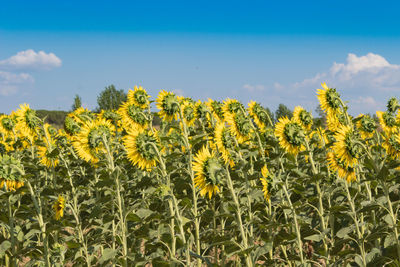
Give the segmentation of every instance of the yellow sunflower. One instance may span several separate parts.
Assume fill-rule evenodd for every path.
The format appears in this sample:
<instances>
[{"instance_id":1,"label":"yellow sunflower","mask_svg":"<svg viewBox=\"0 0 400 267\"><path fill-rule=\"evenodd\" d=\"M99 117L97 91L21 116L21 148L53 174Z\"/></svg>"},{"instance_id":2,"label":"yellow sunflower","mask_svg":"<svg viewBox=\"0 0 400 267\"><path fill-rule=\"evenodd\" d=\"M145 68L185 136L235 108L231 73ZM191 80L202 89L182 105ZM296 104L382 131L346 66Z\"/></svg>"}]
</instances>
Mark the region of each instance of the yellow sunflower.
<instances>
[{"instance_id":1,"label":"yellow sunflower","mask_svg":"<svg viewBox=\"0 0 400 267\"><path fill-rule=\"evenodd\" d=\"M139 107L134 104L128 101L124 103L123 103L119 109L118 112L122 119L122 124L125 129L134 129L139 128L143 129L147 127L149 120L142 108Z\"/></svg>"},{"instance_id":2,"label":"yellow sunflower","mask_svg":"<svg viewBox=\"0 0 400 267\"><path fill-rule=\"evenodd\" d=\"M224 99L222 108L224 119L228 119L238 112L241 112L241 114L244 110L244 108L242 104L236 100L234 99L229 99L229 98L225 100Z\"/></svg>"},{"instance_id":3,"label":"yellow sunflower","mask_svg":"<svg viewBox=\"0 0 400 267\"><path fill-rule=\"evenodd\" d=\"M378 111L376 111L377 117L379 118L379 122L383 130L387 133L397 132L398 130L397 124L395 116L388 112Z\"/></svg>"},{"instance_id":4,"label":"yellow sunflower","mask_svg":"<svg viewBox=\"0 0 400 267\"><path fill-rule=\"evenodd\" d=\"M214 142L217 146L218 150L221 154L225 164L229 163L230 167L234 167L235 163L234 164L233 158L229 151L229 150L234 149L235 145L233 138L233 137L230 132L225 126L225 122L219 122L216 127L215 129L215 133Z\"/></svg>"},{"instance_id":5,"label":"yellow sunflower","mask_svg":"<svg viewBox=\"0 0 400 267\"><path fill-rule=\"evenodd\" d=\"M23 175L25 174L23 166L20 160L6 154L2 155L0 153L0 188L4 188L7 191L15 191L24 185Z\"/></svg>"},{"instance_id":6,"label":"yellow sunflower","mask_svg":"<svg viewBox=\"0 0 400 267\"><path fill-rule=\"evenodd\" d=\"M60 220L63 217L64 213L65 204L65 200L63 196L59 195L57 201L53 204L53 208L55 212L55 218L56 220Z\"/></svg>"},{"instance_id":7,"label":"yellow sunflower","mask_svg":"<svg viewBox=\"0 0 400 267\"><path fill-rule=\"evenodd\" d=\"M357 164L363 152L362 146L360 142L361 141L358 133L350 126L343 125L339 128L337 132L334 136L335 140L336 140L333 145L333 149L339 160L344 163L347 168L349 166L353 167Z\"/></svg>"},{"instance_id":8,"label":"yellow sunflower","mask_svg":"<svg viewBox=\"0 0 400 267\"><path fill-rule=\"evenodd\" d=\"M156 101L156 105L159 110L159 116L164 120L169 122L175 119L176 120L178 116L179 110L179 101L173 92L160 91L160 92Z\"/></svg>"},{"instance_id":9,"label":"yellow sunflower","mask_svg":"<svg viewBox=\"0 0 400 267\"><path fill-rule=\"evenodd\" d=\"M223 121L224 119L223 111L222 107L222 103L218 101L213 100L209 98L206 104L209 108L211 111L214 118L218 121Z\"/></svg>"},{"instance_id":10,"label":"yellow sunflower","mask_svg":"<svg viewBox=\"0 0 400 267\"><path fill-rule=\"evenodd\" d=\"M186 100L182 101L181 107L183 115L183 119L187 126L191 126L195 123L196 119L196 109L194 104L192 101L185 99Z\"/></svg>"},{"instance_id":11,"label":"yellow sunflower","mask_svg":"<svg viewBox=\"0 0 400 267\"><path fill-rule=\"evenodd\" d=\"M56 147L56 143L55 145L54 141L50 140L50 143L43 146L39 146L37 147L38 151L37 152L38 154L40 159L40 163L49 168L54 167L55 167L59 164L59 160L57 156L57 154L54 154L54 150Z\"/></svg>"},{"instance_id":12,"label":"yellow sunflower","mask_svg":"<svg viewBox=\"0 0 400 267\"><path fill-rule=\"evenodd\" d=\"M254 101L250 101L248 104L248 110L249 114L254 121L257 126L261 129L266 127L267 126L269 122L267 110L264 108L258 103Z\"/></svg>"},{"instance_id":13,"label":"yellow sunflower","mask_svg":"<svg viewBox=\"0 0 400 267\"><path fill-rule=\"evenodd\" d=\"M361 119L357 121L356 125L358 130L359 130L363 139L368 139L372 138L376 128L376 124L374 120L368 115L361 114L357 117L361 117Z\"/></svg>"},{"instance_id":14,"label":"yellow sunflower","mask_svg":"<svg viewBox=\"0 0 400 267\"><path fill-rule=\"evenodd\" d=\"M142 109L145 109L149 107L149 100L150 96L147 94L146 90L141 87L134 86L134 90L129 89L127 96L127 102L133 104Z\"/></svg>"},{"instance_id":15,"label":"yellow sunflower","mask_svg":"<svg viewBox=\"0 0 400 267\"><path fill-rule=\"evenodd\" d=\"M387 136L382 144L382 145L385 149L388 155L395 159L400 159L400 134L398 133L392 133Z\"/></svg>"},{"instance_id":16,"label":"yellow sunflower","mask_svg":"<svg viewBox=\"0 0 400 267\"><path fill-rule=\"evenodd\" d=\"M0 115L0 134L9 135L13 135L13 130L15 126L16 122L13 120L12 116L6 115Z\"/></svg>"},{"instance_id":17,"label":"yellow sunflower","mask_svg":"<svg viewBox=\"0 0 400 267\"><path fill-rule=\"evenodd\" d=\"M260 180L263 186L263 191L265 200L268 201L270 200L271 184L270 178L270 174L268 169L266 165L264 165L261 170L262 178L261 176Z\"/></svg>"},{"instance_id":18,"label":"yellow sunflower","mask_svg":"<svg viewBox=\"0 0 400 267\"><path fill-rule=\"evenodd\" d=\"M78 155L84 160L88 162L97 163L99 160L99 155L106 152L103 142L103 136L106 140L110 140L111 136L114 134L115 128L111 123L111 122L103 119L99 120L90 121L83 125L81 130L75 137L72 142L75 149Z\"/></svg>"},{"instance_id":19,"label":"yellow sunflower","mask_svg":"<svg viewBox=\"0 0 400 267\"><path fill-rule=\"evenodd\" d=\"M225 175L225 171L219 159L213 151L211 154L205 145L196 155L194 158L193 167L196 176L194 179L195 186L200 189L200 195L203 196L207 194L211 200L212 195L220 191L218 186Z\"/></svg>"},{"instance_id":20,"label":"yellow sunflower","mask_svg":"<svg viewBox=\"0 0 400 267\"><path fill-rule=\"evenodd\" d=\"M141 170L151 171L152 167L156 166L158 159L158 155L157 155L159 148L159 141L157 135L147 130L141 129L131 129L128 133L123 139L124 146L127 153L127 157L133 164L138 166Z\"/></svg>"},{"instance_id":21,"label":"yellow sunflower","mask_svg":"<svg viewBox=\"0 0 400 267\"><path fill-rule=\"evenodd\" d=\"M17 119L16 129L24 136L33 138L36 137L36 132L37 128L39 125L40 121L38 117L36 115L36 111L31 109L30 108L28 104L21 104L19 109L16 111Z\"/></svg>"},{"instance_id":22,"label":"yellow sunflower","mask_svg":"<svg viewBox=\"0 0 400 267\"><path fill-rule=\"evenodd\" d=\"M305 130L310 131L313 123L313 119L311 113L312 112L307 112L305 109L300 106L296 106L294 109L293 114L293 120L299 123Z\"/></svg>"},{"instance_id":23,"label":"yellow sunflower","mask_svg":"<svg viewBox=\"0 0 400 267\"><path fill-rule=\"evenodd\" d=\"M325 111L327 113L335 113L339 111L340 109L340 96L338 92L334 88L330 88L325 84L327 83L323 83L320 85L324 88L322 89L317 89L317 97L320 103L321 109Z\"/></svg>"},{"instance_id":24,"label":"yellow sunflower","mask_svg":"<svg viewBox=\"0 0 400 267\"><path fill-rule=\"evenodd\" d=\"M275 126L275 136L279 139L279 143L282 148L287 152L291 154L296 155L301 151L305 149L303 144L304 140L304 131L298 122L292 121L285 117L281 117L278 122Z\"/></svg>"},{"instance_id":25,"label":"yellow sunflower","mask_svg":"<svg viewBox=\"0 0 400 267\"><path fill-rule=\"evenodd\" d=\"M342 161L336 157L334 153L330 152L327 155L328 165L329 169L334 172L337 172L340 178L344 179L348 182L351 182L356 181L356 175L355 170L354 168L347 165Z\"/></svg>"},{"instance_id":26,"label":"yellow sunflower","mask_svg":"<svg viewBox=\"0 0 400 267\"><path fill-rule=\"evenodd\" d=\"M327 128L332 132L336 132L340 127L346 124L345 121L345 115L339 111L335 113L328 113L326 117L327 124Z\"/></svg>"},{"instance_id":27,"label":"yellow sunflower","mask_svg":"<svg viewBox=\"0 0 400 267\"><path fill-rule=\"evenodd\" d=\"M95 115L88 109L87 108L79 107L79 108L68 114L68 116L72 118L79 124L83 124L88 121L95 119Z\"/></svg>"}]
</instances>

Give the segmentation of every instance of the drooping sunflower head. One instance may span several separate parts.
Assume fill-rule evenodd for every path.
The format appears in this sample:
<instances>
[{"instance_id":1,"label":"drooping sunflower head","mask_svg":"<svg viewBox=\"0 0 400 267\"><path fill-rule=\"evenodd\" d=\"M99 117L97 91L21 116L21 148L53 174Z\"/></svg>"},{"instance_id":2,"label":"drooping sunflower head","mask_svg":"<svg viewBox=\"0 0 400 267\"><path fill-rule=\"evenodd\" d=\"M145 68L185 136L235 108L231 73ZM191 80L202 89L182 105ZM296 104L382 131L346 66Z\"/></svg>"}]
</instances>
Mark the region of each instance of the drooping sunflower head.
<instances>
[{"instance_id":1,"label":"drooping sunflower head","mask_svg":"<svg viewBox=\"0 0 400 267\"><path fill-rule=\"evenodd\" d=\"M382 144L382 145L385 149L387 154L393 158L396 159L400 159L400 137L399 133L392 133L387 136L386 136L384 141Z\"/></svg>"},{"instance_id":2,"label":"drooping sunflower head","mask_svg":"<svg viewBox=\"0 0 400 267\"><path fill-rule=\"evenodd\" d=\"M224 99L222 108L223 112L224 118L227 119L231 117L235 114L241 112L239 113L243 113L244 108L242 104L236 100L234 99L229 99L229 98L225 100Z\"/></svg>"},{"instance_id":3,"label":"drooping sunflower head","mask_svg":"<svg viewBox=\"0 0 400 267\"><path fill-rule=\"evenodd\" d=\"M118 112L122 119L122 123L124 128L128 130L128 129L137 128L146 128L149 122L149 117L144 113L143 109L138 106L127 101L128 102L123 103L118 111Z\"/></svg>"},{"instance_id":4,"label":"drooping sunflower head","mask_svg":"<svg viewBox=\"0 0 400 267\"><path fill-rule=\"evenodd\" d=\"M236 138L239 143L242 143L248 140L253 129L252 130L252 125L249 117L248 117L242 112L238 112L226 117L226 119L227 123L231 126L230 129L232 133Z\"/></svg>"},{"instance_id":5,"label":"drooping sunflower head","mask_svg":"<svg viewBox=\"0 0 400 267\"><path fill-rule=\"evenodd\" d=\"M65 203L65 198L61 195L59 195L58 198L53 205L53 207L55 214L54 216L56 220L59 220L63 217L64 213Z\"/></svg>"},{"instance_id":6,"label":"drooping sunflower head","mask_svg":"<svg viewBox=\"0 0 400 267\"><path fill-rule=\"evenodd\" d=\"M329 152L327 155L328 165L329 169L334 172L337 172L340 178L344 179L348 182L350 183L351 182L356 181L356 175L355 170L353 167L346 165L346 163L339 159L333 152Z\"/></svg>"},{"instance_id":7,"label":"drooping sunflower head","mask_svg":"<svg viewBox=\"0 0 400 267\"><path fill-rule=\"evenodd\" d=\"M336 142L334 142L333 149L337 158L347 166L354 167L363 154L363 146L362 146L359 133L355 131L351 126L344 125L340 127L335 135Z\"/></svg>"},{"instance_id":8,"label":"drooping sunflower head","mask_svg":"<svg viewBox=\"0 0 400 267\"><path fill-rule=\"evenodd\" d=\"M218 149L221 154L225 164L229 164L232 168L235 164L232 156L230 152L231 149L232 151L235 147L235 143L233 138L234 138L228 128L225 127L225 122L219 122L215 128L214 141Z\"/></svg>"},{"instance_id":9,"label":"drooping sunflower head","mask_svg":"<svg viewBox=\"0 0 400 267\"><path fill-rule=\"evenodd\" d=\"M134 86L134 90L129 90L127 95L127 99L129 103L134 104L142 109L144 109L148 108L150 102L149 101L150 96L147 94L146 90L141 87Z\"/></svg>"},{"instance_id":10,"label":"drooping sunflower head","mask_svg":"<svg viewBox=\"0 0 400 267\"><path fill-rule=\"evenodd\" d=\"M390 113L395 113L396 111L400 106L399 102L398 102L397 98L393 97L391 98L390 98L387 104L387 111Z\"/></svg>"},{"instance_id":11,"label":"drooping sunflower head","mask_svg":"<svg viewBox=\"0 0 400 267\"><path fill-rule=\"evenodd\" d=\"M254 101L250 101L248 104L248 110L249 114L252 118L257 126L262 129L263 128L264 128L268 125L269 121L268 116L269 116L266 109L264 108L258 103Z\"/></svg>"},{"instance_id":12,"label":"drooping sunflower head","mask_svg":"<svg viewBox=\"0 0 400 267\"><path fill-rule=\"evenodd\" d=\"M203 147L197 154L194 158L193 167L196 176L194 179L195 186L200 189L200 195L203 196L207 194L211 200L212 195L218 193L219 189L218 185L220 185L222 180L225 176L225 170L219 159L213 151L211 154L207 147Z\"/></svg>"},{"instance_id":13,"label":"drooping sunflower head","mask_svg":"<svg viewBox=\"0 0 400 267\"><path fill-rule=\"evenodd\" d=\"M68 115L74 119L78 124L83 124L94 119L95 119L96 116L88 109L87 108L79 107L79 108L75 110L69 114Z\"/></svg>"},{"instance_id":14,"label":"drooping sunflower head","mask_svg":"<svg viewBox=\"0 0 400 267\"><path fill-rule=\"evenodd\" d=\"M342 126L346 124L346 119L344 114L340 111L336 112L337 113L332 112L328 113L326 117L327 123L327 127L331 132L335 132Z\"/></svg>"},{"instance_id":15,"label":"drooping sunflower head","mask_svg":"<svg viewBox=\"0 0 400 267\"><path fill-rule=\"evenodd\" d=\"M76 136L73 141L73 145L79 156L85 161L95 163L99 161L99 157L102 153L106 153L104 142L110 142L111 138L114 134L115 128L110 122L103 119L99 120L90 121L83 126L80 132Z\"/></svg>"},{"instance_id":16,"label":"drooping sunflower head","mask_svg":"<svg viewBox=\"0 0 400 267\"><path fill-rule=\"evenodd\" d=\"M377 111L376 113L379 119L379 122L382 128L386 133L390 133L398 131L397 130L397 122L395 117L393 114L389 112Z\"/></svg>"},{"instance_id":17,"label":"drooping sunflower head","mask_svg":"<svg viewBox=\"0 0 400 267\"><path fill-rule=\"evenodd\" d=\"M265 200L268 201L270 200L271 186L271 179L269 171L266 165L264 165L261 170L262 178L261 176L260 180L263 186L263 192Z\"/></svg>"},{"instance_id":18,"label":"drooping sunflower head","mask_svg":"<svg viewBox=\"0 0 400 267\"><path fill-rule=\"evenodd\" d=\"M299 123L304 129L308 131L311 130L312 125L313 123L313 119L311 114L312 113L307 111L300 106L296 106L294 109L293 114L293 120Z\"/></svg>"},{"instance_id":19,"label":"drooping sunflower head","mask_svg":"<svg viewBox=\"0 0 400 267\"><path fill-rule=\"evenodd\" d=\"M361 136L363 139L367 139L372 138L373 135L375 130L376 130L376 124L373 118L372 118L368 115L361 114L358 116L362 118L359 121L358 120L356 125L361 134Z\"/></svg>"},{"instance_id":20,"label":"drooping sunflower head","mask_svg":"<svg viewBox=\"0 0 400 267\"><path fill-rule=\"evenodd\" d=\"M330 88L325 84L327 83L323 83L320 85L324 88L322 89L317 89L317 97L320 103L321 108L327 113L336 112L338 112L340 108L340 96L338 92L337 92L335 88Z\"/></svg>"},{"instance_id":21,"label":"drooping sunflower head","mask_svg":"<svg viewBox=\"0 0 400 267\"><path fill-rule=\"evenodd\" d=\"M6 154L2 155L0 153L0 189L4 189L7 191L14 191L24 185L24 181L23 177L25 173L23 166L20 160Z\"/></svg>"},{"instance_id":22,"label":"drooping sunflower head","mask_svg":"<svg viewBox=\"0 0 400 267\"><path fill-rule=\"evenodd\" d=\"M76 134L80 132L81 128L79 124L77 123L73 117L68 115L65 119L64 124L64 129L66 133L70 136L74 136Z\"/></svg>"},{"instance_id":23,"label":"drooping sunflower head","mask_svg":"<svg viewBox=\"0 0 400 267\"><path fill-rule=\"evenodd\" d=\"M120 119L121 121L121 116L118 112L111 110L101 110L101 112L97 115L98 119L103 119L108 120L114 123L117 123Z\"/></svg>"},{"instance_id":24,"label":"drooping sunflower head","mask_svg":"<svg viewBox=\"0 0 400 267\"><path fill-rule=\"evenodd\" d=\"M199 100L199 101L196 102L195 107L196 113L196 117L203 120L206 120L207 116L209 113L210 112L206 104Z\"/></svg>"},{"instance_id":25,"label":"drooping sunflower head","mask_svg":"<svg viewBox=\"0 0 400 267\"><path fill-rule=\"evenodd\" d=\"M193 125L196 119L196 110L193 101L184 99L186 100L182 101L181 107L183 116L183 120L185 121L186 125L191 126Z\"/></svg>"},{"instance_id":26,"label":"drooping sunflower head","mask_svg":"<svg viewBox=\"0 0 400 267\"><path fill-rule=\"evenodd\" d=\"M287 152L296 156L300 151L304 150L304 140L305 136L304 131L300 124L296 121L290 120L286 117L281 117L278 122L275 126L275 136L279 139L279 143L282 148Z\"/></svg>"},{"instance_id":27,"label":"drooping sunflower head","mask_svg":"<svg viewBox=\"0 0 400 267\"><path fill-rule=\"evenodd\" d=\"M221 121L224 119L223 111L222 106L223 106L221 102L213 100L209 98L207 102L206 103L211 111L213 115L216 120Z\"/></svg>"},{"instance_id":28,"label":"drooping sunflower head","mask_svg":"<svg viewBox=\"0 0 400 267\"><path fill-rule=\"evenodd\" d=\"M131 129L128 133L123 139L124 146L127 153L127 157L133 164L138 166L142 170L150 171L156 164L158 160L159 141L157 135L147 130L141 129Z\"/></svg>"},{"instance_id":29,"label":"drooping sunflower head","mask_svg":"<svg viewBox=\"0 0 400 267\"><path fill-rule=\"evenodd\" d=\"M56 146L55 142L51 141L50 142L50 143L43 146L39 146L37 147L38 151L37 152L39 156L41 164L49 168L54 167L56 167L59 163L58 154L56 150Z\"/></svg>"},{"instance_id":30,"label":"drooping sunflower head","mask_svg":"<svg viewBox=\"0 0 400 267\"><path fill-rule=\"evenodd\" d=\"M12 116L6 115L0 115L0 133L4 133L8 135L13 133L13 130L16 124L17 123L13 120Z\"/></svg>"},{"instance_id":31,"label":"drooping sunflower head","mask_svg":"<svg viewBox=\"0 0 400 267\"><path fill-rule=\"evenodd\" d=\"M160 91L160 92L156 101L156 105L159 110L159 116L164 120L169 122L175 119L176 120L178 116L179 110L179 101L173 92Z\"/></svg>"},{"instance_id":32,"label":"drooping sunflower head","mask_svg":"<svg viewBox=\"0 0 400 267\"><path fill-rule=\"evenodd\" d=\"M22 104L21 106L20 104L20 109L16 111L17 119L18 121L16 126L17 130L19 130L22 135L28 137L32 137L36 136L36 130L37 128L40 124L40 120L36 115L36 111L30 108L28 104Z\"/></svg>"}]
</instances>

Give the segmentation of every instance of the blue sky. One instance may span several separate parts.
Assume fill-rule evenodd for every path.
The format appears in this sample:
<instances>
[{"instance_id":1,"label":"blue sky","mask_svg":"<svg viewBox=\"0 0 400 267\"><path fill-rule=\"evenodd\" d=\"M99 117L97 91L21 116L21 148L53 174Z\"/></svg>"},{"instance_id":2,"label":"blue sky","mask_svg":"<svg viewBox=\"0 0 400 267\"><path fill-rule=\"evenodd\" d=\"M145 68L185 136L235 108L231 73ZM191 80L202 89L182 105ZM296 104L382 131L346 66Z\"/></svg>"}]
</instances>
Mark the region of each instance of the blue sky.
<instances>
[{"instance_id":1,"label":"blue sky","mask_svg":"<svg viewBox=\"0 0 400 267\"><path fill-rule=\"evenodd\" d=\"M35 109L70 109L75 94L79 94L88 108L95 108L97 95L106 85L113 84L125 90L136 85L143 85L154 98L160 89L171 90L183 95L202 99L235 97L245 102L253 99L273 109L283 102L292 108L298 104L314 111L316 104L315 92L321 82L326 81L329 86L338 88L344 99L349 101L352 113L369 112L384 108L385 103L390 96L398 96L400 91L400 20L397 15L400 6L397 2L352 1L139 1L3 1L0 10L0 112L8 113L26 101Z\"/></svg>"}]
</instances>

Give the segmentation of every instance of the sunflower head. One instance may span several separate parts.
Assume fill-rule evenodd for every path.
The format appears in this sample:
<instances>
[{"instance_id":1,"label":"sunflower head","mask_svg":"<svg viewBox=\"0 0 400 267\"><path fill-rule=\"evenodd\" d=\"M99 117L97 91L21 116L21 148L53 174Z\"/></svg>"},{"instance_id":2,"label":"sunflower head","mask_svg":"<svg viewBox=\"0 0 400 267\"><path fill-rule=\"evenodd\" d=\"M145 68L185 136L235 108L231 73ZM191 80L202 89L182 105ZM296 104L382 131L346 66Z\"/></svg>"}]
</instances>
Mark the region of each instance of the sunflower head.
<instances>
[{"instance_id":1,"label":"sunflower head","mask_svg":"<svg viewBox=\"0 0 400 267\"><path fill-rule=\"evenodd\" d=\"M229 150L233 150L235 146L234 138L228 128L225 127L225 123L223 122L219 122L216 127L215 129L214 138L214 142L222 156L223 160L224 160L225 164L229 164L232 168L233 167L235 163L234 164L233 158Z\"/></svg>"},{"instance_id":2,"label":"sunflower head","mask_svg":"<svg viewBox=\"0 0 400 267\"><path fill-rule=\"evenodd\" d=\"M156 105L159 110L159 114L162 119L166 121L172 121L173 119L177 119L177 118L179 111L179 101L175 94L171 92L167 92L163 90L160 92L156 101Z\"/></svg>"},{"instance_id":3,"label":"sunflower head","mask_svg":"<svg viewBox=\"0 0 400 267\"><path fill-rule=\"evenodd\" d=\"M205 120L206 119L209 112L208 108L206 104L199 100L199 101L196 102L195 106L196 112L196 116L197 118Z\"/></svg>"},{"instance_id":4,"label":"sunflower head","mask_svg":"<svg viewBox=\"0 0 400 267\"><path fill-rule=\"evenodd\" d=\"M301 127L299 123L293 120L290 120L286 117L281 117L275 127L275 135L278 137L280 146L286 150L289 154L297 155L300 151L304 149L304 140L305 136L303 128Z\"/></svg>"},{"instance_id":5,"label":"sunflower head","mask_svg":"<svg viewBox=\"0 0 400 267\"><path fill-rule=\"evenodd\" d=\"M68 115L65 119L64 124L64 129L67 134L71 136L72 136L80 132L81 128L77 122L75 121L73 117L69 116Z\"/></svg>"},{"instance_id":6,"label":"sunflower head","mask_svg":"<svg viewBox=\"0 0 400 267\"><path fill-rule=\"evenodd\" d=\"M56 220L60 220L63 216L64 214L65 202L65 198L61 195L59 195L58 198L53 205L53 207L55 214L55 218Z\"/></svg>"},{"instance_id":7,"label":"sunflower head","mask_svg":"<svg viewBox=\"0 0 400 267\"><path fill-rule=\"evenodd\" d=\"M265 128L268 124L269 123L267 110L264 108L258 103L254 101L250 101L248 104L248 111L250 115L254 121L256 125L260 128Z\"/></svg>"},{"instance_id":8,"label":"sunflower head","mask_svg":"<svg viewBox=\"0 0 400 267\"><path fill-rule=\"evenodd\" d=\"M234 99L229 99L225 100L222 108L225 119L227 119L227 117L230 117L235 114L240 112L242 113L244 109L242 104L241 103Z\"/></svg>"},{"instance_id":9,"label":"sunflower head","mask_svg":"<svg viewBox=\"0 0 400 267\"><path fill-rule=\"evenodd\" d=\"M376 124L373 118L372 118L368 115L361 114L360 116L361 118L357 123L357 127L361 134L361 137L364 139L370 138L372 137L374 132L376 129Z\"/></svg>"},{"instance_id":10,"label":"sunflower head","mask_svg":"<svg viewBox=\"0 0 400 267\"><path fill-rule=\"evenodd\" d=\"M193 125L196 119L196 110L192 100L185 100L183 101L182 102L181 106L183 117L183 119L188 126L189 126Z\"/></svg>"},{"instance_id":11,"label":"sunflower head","mask_svg":"<svg viewBox=\"0 0 400 267\"><path fill-rule=\"evenodd\" d=\"M0 132L11 133L13 133L12 132L14 128L16 123L11 116L5 115L0 115Z\"/></svg>"},{"instance_id":12,"label":"sunflower head","mask_svg":"<svg viewBox=\"0 0 400 267\"><path fill-rule=\"evenodd\" d=\"M325 84L327 83L323 83L320 85L324 88L322 89L318 89L317 92L317 96L320 103L321 109L328 113L332 112L336 112L339 110L341 102L339 93L337 92L335 88L330 88Z\"/></svg>"},{"instance_id":13,"label":"sunflower head","mask_svg":"<svg viewBox=\"0 0 400 267\"><path fill-rule=\"evenodd\" d=\"M227 122L231 125L231 131L236 137L239 143L242 143L246 141L249 137L252 131L252 125L250 120L243 112L239 112L232 115L227 118Z\"/></svg>"},{"instance_id":14,"label":"sunflower head","mask_svg":"<svg viewBox=\"0 0 400 267\"><path fill-rule=\"evenodd\" d=\"M20 109L16 112L18 120L18 122L16 126L19 131L20 131L22 135L26 136L31 137L36 135L36 129L40 124L40 120L36 115L36 111L30 108L28 104L22 104L21 106L20 104Z\"/></svg>"},{"instance_id":15,"label":"sunflower head","mask_svg":"<svg viewBox=\"0 0 400 267\"><path fill-rule=\"evenodd\" d=\"M24 185L23 175L25 174L22 163L17 159L13 157L6 154L2 155L0 153L0 184L1 182L0 188L4 188L9 191L14 191Z\"/></svg>"},{"instance_id":16,"label":"sunflower head","mask_svg":"<svg viewBox=\"0 0 400 267\"><path fill-rule=\"evenodd\" d=\"M397 122L395 117L392 113L388 112L377 111L376 113L379 119L379 121L382 127L385 132L390 133L396 131L397 127Z\"/></svg>"},{"instance_id":17,"label":"sunflower head","mask_svg":"<svg viewBox=\"0 0 400 267\"><path fill-rule=\"evenodd\" d=\"M194 180L196 187L200 189L200 195L205 196L207 193L211 200L212 195L219 191L218 186L226 175L225 170L218 157L214 153L210 153L206 147L203 147L197 154L194 158L193 169L195 172L196 176Z\"/></svg>"},{"instance_id":18,"label":"sunflower head","mask_svg":"<svg viewBox=\"0 0 400 267\"><path fill-rule=\"evenodd\" d=\"M137 165L140 169L150 171L152 167L156 166L158 159L159 141L157 135L149 131L142 129L137 129L133 130L130 130L123 140L125 149L127 152L127 156L130 161L135 165Z\"/></svg>"},{"instance_id":19,"label":"sunflower head","mask_svg":"<svg viewBox=\"0 0 400 267\"><path fill-rule=\"evenodd\" d=\"M303 128L307 130L311 130L311 127L313 123L313 119L311 113L312 112L307 112L306 110L299 106L296 106L293 113L293 119L299 123Z\"/></svg>"},{"instance_id":20,"label":"sunflower head","mask_svg":"<svg viewBox=\"0 0 400 267\"><path fill-rule=\"evenodd\" d=\"M271 184L271 179L270 174L266 165L264 165L261 170L262 178L261 176L260 180L263 186L263 191L265 200L268 201L270 200Z\"/></svg>"},{"instance_id":21,"label":"sunflower head","mask_svg":"<svg viewBox=\"0 0 400 267\"><path fill-rule=\"evenodd\" d=\"M58 154L55 148L56 148L56 144L53 142L52 142L47 145L43 146L38 146L38 154L40 159L41 164L49 168L54 167L56 167L59 163Z\"/></svg>"},{"instance_id":22,"label":"sunflower head","mask_svg":"<svg viewBox=\"0 0 400 267\"><path fill-rule=\"evenodd\" d=\"M222 121L224 118L222 106L222 103L218 101L213 100L209 98L207 102L206 103L214 116L217 120Z\"/></svg>"},{"instance_id":23,"label":"sunflower head","mask_svg":"<svg viewBox=\"0 0 400 267\"><path fill-rule=\"evenodd\" d=\"M149 104L149 100L150 96L147 94L146 90L141 87L134 86L134 90L129 90L127 96L128 102L134 104L142 109L148 108Z\"/></svg>"},{"instance_id":24,"label":"sunflower head","mask_svg":"<svg viewBox=\"0 0 400 267\"><path fill-rule=\"evenodd\" d=\"M363 147L361 144L360 135L350 126L341 126L335 136L336 141L333 146L333 149L338 158L348 166L354 167L358 163L358 159L360 159L363 154Z\"/></svg>"},{"instance_id":25,"label":"sunflower head","mask_svg":"<svg viewBox=\"0 0 400 267\"><path fill-rule=\"evenodd\" d=\"M101 110L100 115L99 113L98 118L103 119L109 120L115 123L121 119L121 116L116 112L112 110Z\"/></svg>"},{"instance_id":26,"label":"sunflower head","mask_svg":"<svg viewBox=\"0 0 400 267\"><path fill-rule=\"evenodd\" d=\"M393 97L391 98L390 98L387 104L387 111L390 113L395 113L396 111L400 106L399 102L398 102L397 98Z\"/></svg>"},{"instance_id":27,"label":"sunflower head","mask_svg":"<svg viewBox=\"0 0 400 267\"><path fill-rule=\"evenodd\" d=\"M127 101L128 102L123 103L118 111L122 119L123 125L126 129L133 128L145 128L149 122L148 118L143 111L143 109L138 106Z\"/></svg>"},{"instance_id":28,"label":"sunflower head","mask_svg":"<svg viewBox=\"0 0 400 267\"><path fill-rule=\"evenodd\" d=\"M344 179L348 182L350 183L351 182L356 181L356 177L355 170L353 167L349 166L344 162L337 157L334 153L330 152L327 154L328 166L331 171L337 172L340 178Z\"/></svg>"},{"instance_id":29,"label":"sunflower head","mask_svg":"<svg viewBox=\"0 0 400 267\"><path fill-rule=\"evenodd\" d=\"M388 155L396 159L400 159L400 135L397 133L392 133L394 134L389 134L386 138L385 136L385 140L382 144L382 145L385 149Z\"/></svg>"}]
</instances>

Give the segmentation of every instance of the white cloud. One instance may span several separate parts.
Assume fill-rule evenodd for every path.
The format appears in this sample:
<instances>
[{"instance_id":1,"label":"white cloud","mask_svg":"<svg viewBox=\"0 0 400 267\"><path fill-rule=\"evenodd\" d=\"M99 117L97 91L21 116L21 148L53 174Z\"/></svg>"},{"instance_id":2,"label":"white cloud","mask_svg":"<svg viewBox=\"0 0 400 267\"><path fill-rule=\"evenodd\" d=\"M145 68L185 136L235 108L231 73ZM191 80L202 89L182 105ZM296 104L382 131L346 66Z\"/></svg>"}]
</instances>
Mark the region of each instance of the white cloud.
<instances>
[{"instance_id":1,"label":"white cloud","mask_svg":"<svg viewBox=\"0 0 400 267\"><path fill-rule=\"evenodd\" d=\"M25 69L34 70L48 70L53 68L60 67L62 63L61 59L57 57L54 53L46 53L43 51L36 52L31 49L26 50L18 52L17 54L7 59L0 61L0 68L11 70Z\"/></svg>"},{"instance_id":2,"label":"white cloud","mask_svg":"<svg viewBox=\"0 0 400 267\"><path fill-rule=\"evenodd\" d=\"M30 84L34 82L34 81L33 77L29 74L25 73L15 73L0 71L0 95L6 96L11 95L17 92L19 87L20 86Z\"/></svg>"},{"instance_id":3,"label":"white cloud","mask_svg":"<svg viewBox=\"0 0 400 267\"><path fill-rule=\"evenodd\" d=\"M250 92L263 91L266 89L264 85L256 85L245 84L242 88Z\"/></svg>"}]
</instances>

